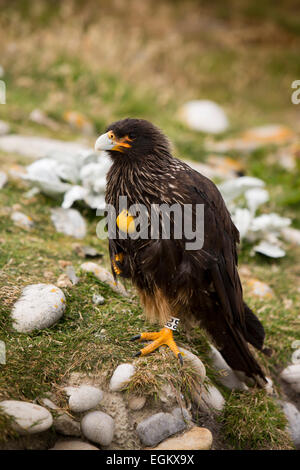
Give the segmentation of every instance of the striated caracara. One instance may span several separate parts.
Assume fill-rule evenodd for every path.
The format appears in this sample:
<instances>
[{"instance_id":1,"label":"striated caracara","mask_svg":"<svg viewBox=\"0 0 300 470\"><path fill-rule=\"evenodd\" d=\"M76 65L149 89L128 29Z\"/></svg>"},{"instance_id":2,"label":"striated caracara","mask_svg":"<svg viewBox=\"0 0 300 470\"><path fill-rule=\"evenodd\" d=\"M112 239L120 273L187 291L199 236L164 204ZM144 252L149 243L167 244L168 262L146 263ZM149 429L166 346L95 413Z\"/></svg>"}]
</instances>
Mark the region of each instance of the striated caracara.
<instances>
[{"instance_id":1,"label":"striated caracara","mask_svg":"<svg viewBox=\"0 0 300 470\"><path fill-rule=\"evenodd\" d=\"M97 139L95 149L109 152L113 162L107 177L106 203L116 209L116 233L108 240L113 273L131 279L137 289L147 317L164 326L158 333L142 333L132 339L152 341L136 355L146 355L164 344L168 345L176 356L182 361L182 357L172 337L179 319L183 321L196 318L206 330L228 364L236 371L241 371L262 387L266 381L263 371L251 352L248 343L263 352L264 330L259 320L244 302L241 284L237 268L237 252L236 245L239 241L239 233L232 221L221 195L214 183L181 161L172 156L168 140L159 129L146 120L128 118L111 124L105 133ZM197 207L203 207L203 237L201 246L190 244L190 237L184 232L184 221L177 218L170 210L165 217L159 213L159 235L153 236L152 218L144 219L142 230L144 236L133 236L139 233L136 215L130 214L130 207L137 204L144 206L148 215L162 205L178 209L190 208L187 224L197 233ZM126 196L128 210L122 209L120 202ZM170 224L169 233L163 226L167 220Z\"/></svg>"}]
</instances>

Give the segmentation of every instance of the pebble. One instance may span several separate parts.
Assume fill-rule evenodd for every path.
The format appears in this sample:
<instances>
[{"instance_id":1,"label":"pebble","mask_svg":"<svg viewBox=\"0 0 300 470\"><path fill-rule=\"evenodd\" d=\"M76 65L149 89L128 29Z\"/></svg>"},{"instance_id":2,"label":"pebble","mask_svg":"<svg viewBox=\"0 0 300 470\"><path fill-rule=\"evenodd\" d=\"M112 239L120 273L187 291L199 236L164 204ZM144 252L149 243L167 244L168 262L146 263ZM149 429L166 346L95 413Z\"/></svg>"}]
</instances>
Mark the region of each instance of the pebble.
<instances>
[{"instance_id":1,"label":"pebble","mask_svg":"<svg viewBox=\"0 0 300 470\"><path fill-rule=\"evenodd\" d=\"M183 122L190 128L197 131L215 134L223 132L228 128L229 124L227 117L223 109L219 105L212 101L208 100L193 100L184 104L180 111L180 116Z\"/></svg>"},{"instance_id":2,"label":"pebble","mask_svg":"<svg viewBox=\"0 0 300 470\"><path fill-rule=\"evenodd\" d=\"M203 382L206 376L206 371L205 367L200 359L194 354L190 351L182 347L179 348L183 355L183 361L187 360L191 365L194 370L199 376L201 382Z\"/></svg>"},{"instance_id":3,"label":"pebble","mask_svg":"<svg viewBox=\"0 0 300 470\"><path fill-rule=\"evenodd\" d=\"M139 423L136 429L138 436L144 445L153 447L162 441L176 433L184 430L187 426L186 420L191 418L187 410L178 408L171 413L162 413L164 412L157 413L147 418Z\"/></svg>"},{"instance_id":4,"label":"pebble","mask_svg":"<svg viewBox=\"0 0 300 470\"><path fill-rule=\"evenodd\" d=\"M4 121L0 120L0 136L3 136L9 133L10 132L10 128L9 124Z\"/></svg>"},{"instance_id":5,"label":"pebble","mask_svg":"<svg viewBox=\"0 0 300 470\"><path fill-rule=\"evenodd\" d=\"M94 274L100 281L106 283L110 286L112 290L126 297L130 296L129 295L126 291L122 283L118 282L115 281L112 274L109 271L95 263L91 262L86 262L81 265L81 269L86 272L90 272Z\"/></svg>"},{"instance_id":6,"label":"pebble","mask_svg":"<svg viewBox=\"0 0 300 470\"><path fill-rule=\"evenodd\" d=\"M11 425L15 430L21 434L33 434L38 433L44 431L48 429L52 426L53 422L52 416L48 410L43 407L29 402L12 400L8 400L0 402L0 406L4 413L14 418L14 420Z\"/></svg>"},{"instance_id":7,"label":"pebble","mask_svg":"<svg viewBox=\"0 0 300 470\"><path fill-rule=\"evenodd\" d=\"M58 321L64 313L66 306L66 300L63 292L57 287L51 284L35 284L27 286L23 289L21 297L14 305L12 312L13 326L17 331L25 333L38 329L48 328Z\"/></svg>"},{"instance_id":8,"label":"pebble","mask_svg":"<svg viewBox=\"0 0 300 470\"><path fill-rule=\"evenodd\" d=\"M200 427L195 427L190 430L186 432L179 436L170 438L160 443L157 447L153 448L147 448L144 450L208 450L211 448L213 437L211 433L208 429Z\"/></svg>"},{"instance_id":9,"label":"pebble","mask_svg":"<svg viewBox=\"0 0 300 470\"><path fill-rule=\"evenodd\" d=\"M266 284L262 282L257 279L253 278L246 281L246 284L249 288L252 295L259 298L272 298L274 295L273 290Z\"/></svg>"},{"instance_id":10,"label":"pebble","mask_svg":"<svg viewBox=\"0 0 300 470\"><path fill-rule=\"evenodd\" d=\"M106 446L110 445L112 441L114 433L114 421L112 417L107 414L100 411L93 411L86 414L83 418L81 422L81 428L83 433L86 438L93 442L101 445Z\"/></svg>"},{"instance_id":11,"label":"pebble","mask_svg":"<svg viewBox=\"0 0 300 470\"><path fill-rule=\"evenodd\" d=\"M71 411L78 412L83 412L91 409L95 407L100 403L103 398L103 393L100 389L93 386L87 385L82 385L78 388L72 387L68 387L65 389L69 397L69 407Z\"/></svg>"},{"instance_id":12,"label":"pebble","mask_svg":"<svg viewBox=\"0 0 300 470\"><path fill-rule=\"evenodd\" d=\"M2 189L5 185L7 182L7 177L6 173L5 173L1 171L0 174L0 189Z\"/></svg>"},{"instance_id":13,"label":"pebble","mask_svg":"<svg viewBox=\"0 0 300 470\"><path fill-rule=\"evenodd\" d=\"M78 255L79 256L83 258L92 258L103 257L103 254L99 252L94 248L90 246L83 246L76 244L73 247L75 251Z\"/></svg>"},{"instance_id":14,"label":"pebble","mask_svg":"<svg viewBox=\"0 0 300 470\"><path fill-rule=\"evenodd\" d=\"M294 443L297 448L300 448L300 413L294 404L293 404L289 402L281 402L282 407L289 424L288 429L291 435L292 439Z\"/></svg>"},{"instance_id":15,"label":"pebble","mask_svg":"<svg viewBox=\"0 0 300 470\"><path fill-rule=\"evenodd\" d=\"M73 285L71 281L67 275L67 274L63 273L65 274L61 274L57 280L56 285L61 288L68 288L73 286Z\"/></svg>"},{"instance_id":16,"label":"pebble","mask_svg":"<svg viewBox=\"0 0 300 470\"><path fill-rule=\"evenodd\" d=\"M92 301L95 305L103 305L105 302L105 300L103 296L99 294L93 294Z\"/></svg>"},{"instance_id":17,"label":"pebble","mask_svg":"<svg viewBox=\"0 0 300 470\"><path fill-rule=\"evenodd\" d=\"M129 397L128 402L128 406L132 411L136 411L141 410L144 406L146 402L146 397L133 395Z\"/></svg>"},{"instance_id":18,"label":"pebble","mask_svg":"<svg viewBox=\"0 0 300 470\"><path fill-rule=\"evenodd\" d=\"M98 448L86 442L78 440L62 440L64 441L59 441L55 443L54 447L49 450L99 450Z\"/></svg>"},{"instance_id":19,"label":"pebble","mask_svg":"<svg viewBox=\"0 0 300 470\"><path fill-rule=\"evenodd\" d=\"M193 393L193 398L199 407L205 411L221 411L225 404L225 400L221 393L216 387L212 385L208 385L207 389L203 388L200 394Z\"/></svg>"},{"instance_id":20,"label":"pebble","mask_svg":"<svg viewBox=\"0 0 300 470\"><path fill-rule=\"evenodd\" d=\"M211 349L210 358L212 359L213 365L216 370L222 372L218 377L218 381L228 388L232 390L246 390L249 388L242 382L241 382L234 372L226 362L218 350L214 346L210 345Z\"/></svg>"},{"instance_id":21,"label":"pebble","mask_svg":"<svg viewBox=\"0 0 300 470\"><path fill-rule=\"evenodd\" d=\"M80 239L84 238L86 234L86 223L80 213L75 209L70 209L56 208L51 210L51 219L55 226L57 232Z\"/></svg>"},{"instance_id":22,"label":"pebble","mask_svg":"<svg viewBox=\"0 0 300 470\"><path fill-rule=\"evenodd\" d=\"M21 228L28 230L32 229L34 227L34 223L31 217L21 212L17 211L16 211L12 213L11 218L13 220L14 224Z\"/></svg>"},{"instance_id":23,"label":"pebble","mask_svg":"<svg viewBox=\"0 0 300 470\"><path fill-rule=\"evenodd\" d=\"M135 368L132 364L126 363L122 364L120 364L115 370L112 376L110 381L109 388L112 391L120 391L126 384L130 379L134 373L135 372Z\"/></svg>"},{"instance_id":24,"label":"pebble","mask_svg":"<svg viewBox=\"0 0 300 470\"><path fill-rule=\"evenodd\" d=\"M76 275L74 267L71 265L72 266L67 266L66 271L66 273L72 284L73 285L77 285L80 280L80 278Z\"/></svg>"},{"instance_id":25,"label":"pebble","mask_svg":"<svg viewBox=\"0 0 300 470\"><path fill-rule=\"evenodd\" d=\"M300 364L292 364L284 369L281 373L280 376L284 381L290 384L291 388L295 391L299 393L300 393Z\"/></svg>"}]
</instances>

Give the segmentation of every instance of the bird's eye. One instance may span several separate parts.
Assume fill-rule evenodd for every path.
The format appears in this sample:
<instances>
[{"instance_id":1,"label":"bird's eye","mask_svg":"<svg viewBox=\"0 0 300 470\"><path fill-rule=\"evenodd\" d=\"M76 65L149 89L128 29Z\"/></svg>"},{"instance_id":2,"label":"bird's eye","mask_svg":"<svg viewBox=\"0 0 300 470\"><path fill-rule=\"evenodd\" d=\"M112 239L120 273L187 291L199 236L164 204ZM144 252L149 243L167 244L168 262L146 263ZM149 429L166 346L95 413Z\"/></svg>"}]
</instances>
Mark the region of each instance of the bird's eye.
<instances>
[{"instance_id":1,"label":"bird's eye","mask_svg":"<svg viewBox=\"0 0 300 470\"><path fill-rule=\"evenodd\" d=\"M131 132L128 134L129 139L134 140L136 137L135 133Z\"/></svg>"}]
</instances>

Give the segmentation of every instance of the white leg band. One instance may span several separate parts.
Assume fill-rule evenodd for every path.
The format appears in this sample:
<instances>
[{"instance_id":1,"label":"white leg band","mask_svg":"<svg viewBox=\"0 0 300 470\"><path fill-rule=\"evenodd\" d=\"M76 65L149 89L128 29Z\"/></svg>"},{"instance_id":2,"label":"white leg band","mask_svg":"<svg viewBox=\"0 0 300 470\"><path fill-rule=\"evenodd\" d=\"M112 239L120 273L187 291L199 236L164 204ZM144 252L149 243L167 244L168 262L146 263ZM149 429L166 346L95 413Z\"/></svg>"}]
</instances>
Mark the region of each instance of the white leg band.
<instances>
[{"instance_id":1,"label":"white leg band","mask_svg":"<svg viewBox=\"0 0 300 470\"><path fill-rule=\"evenodd\" d=\"M170 330L176 331L180 321L180 319L173 317L171 317L164 326L166 327L164 328L172 329Z\"/></svg>"}]
</instances>

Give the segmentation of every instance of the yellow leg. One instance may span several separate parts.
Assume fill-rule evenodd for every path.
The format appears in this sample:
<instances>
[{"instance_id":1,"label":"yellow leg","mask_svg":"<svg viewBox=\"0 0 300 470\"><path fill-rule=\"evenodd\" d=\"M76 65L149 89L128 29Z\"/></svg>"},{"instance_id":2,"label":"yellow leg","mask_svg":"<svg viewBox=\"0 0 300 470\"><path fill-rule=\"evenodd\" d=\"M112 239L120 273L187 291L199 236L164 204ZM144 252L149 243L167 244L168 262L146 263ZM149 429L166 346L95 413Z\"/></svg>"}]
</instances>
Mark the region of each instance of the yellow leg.
<instances>
[{"instance_id":1,"label":"yellow leg","mask_svg":"<svg viewBox=\"0 0 300 470\"><path fill-rule=\"evenodd\" d=\"M153 342L148 345L135 354L135 356L143 356L149 354L155 350L159 347L165 345L169 347L175 356L179 359L181 364L183 363L182 356L175 342L173 337L173 333L171 329L165 327L158 332L144 333L135 336L131 339L132 341L136 340L143 341L152 340Z\"/></svg>"}]
</instances>

